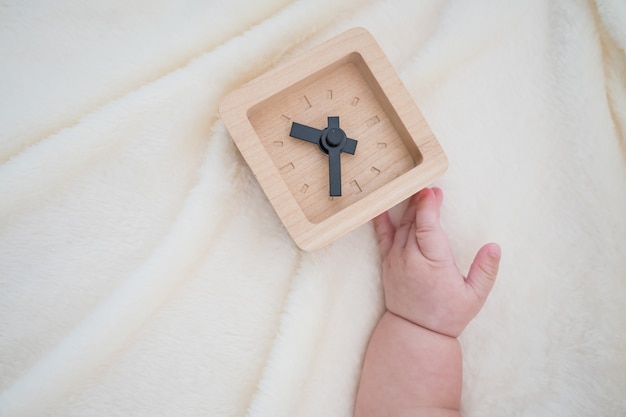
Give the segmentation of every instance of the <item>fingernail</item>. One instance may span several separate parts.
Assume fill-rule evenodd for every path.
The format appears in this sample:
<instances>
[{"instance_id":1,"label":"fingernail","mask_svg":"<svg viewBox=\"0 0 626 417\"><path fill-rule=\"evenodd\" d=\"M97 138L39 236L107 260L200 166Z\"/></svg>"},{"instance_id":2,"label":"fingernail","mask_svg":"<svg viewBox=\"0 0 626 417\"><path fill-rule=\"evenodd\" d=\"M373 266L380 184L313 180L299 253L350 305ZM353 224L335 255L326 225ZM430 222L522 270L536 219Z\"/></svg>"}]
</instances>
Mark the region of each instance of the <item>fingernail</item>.
<instances>
[{"instance_id":1,"label":"fingernail","mask_svg":"<svg viewBox=\"0 0 626 417\"><path fill-rule=\"evenodd\" d=\"M487 250L487 254L491 257L497 259L501 258L501 249L499 245L497 244L490 244Z\"/></svg>"}]
</instances>

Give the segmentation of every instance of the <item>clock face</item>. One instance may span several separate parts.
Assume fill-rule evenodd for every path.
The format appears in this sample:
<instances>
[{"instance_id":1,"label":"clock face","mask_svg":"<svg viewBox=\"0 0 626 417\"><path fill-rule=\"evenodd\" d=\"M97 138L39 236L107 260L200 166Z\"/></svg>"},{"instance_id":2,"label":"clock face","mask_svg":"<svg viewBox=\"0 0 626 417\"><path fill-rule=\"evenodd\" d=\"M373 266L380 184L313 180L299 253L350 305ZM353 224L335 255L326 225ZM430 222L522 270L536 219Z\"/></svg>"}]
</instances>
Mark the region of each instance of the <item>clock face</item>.
<instances>
[{"instance_id":1,"label":"clock face","mask_svg":"<svg viewBox=\"0 0 626 417\"><path fill-rule=\"evenodd\" d=\"M421 159L420 153L411 140L403 137L403 128L394 124L375 93L377 85L371 85L371 75L359 54L351 54L347 58L308 77L295 88L287 89L250 109L248 118L273 163L306 217L313 223L319 223L413 168ZM317 147L288 136L293 122L321 129L326 128L328 116L339 116L342 129L347 136L359 141L355 155L341 153L341 170L342 196L329 197L329 181L328 156Z\"/></svg>"},{"instance_id":2,"label":"clock face","mask_svg":"<svg viewBox=\"0 0 626 417\"><path fill-rule=\"evenodd\" d=\"M289 233L301 249L310 250L320 248L402 201L429 184L446 170L447 160L431 130L383 52L369 33L360 27L343 33L302 55L272 70L229 94L220 105L220 114L233 139ZM323 139L332 149L322 146L296 134L292 138L292 125L299 132L328 130ZM330 165L341 168L340 185L329 171ZM358 141L355 150L353 140L349 147L347 138ZM329 185L329 177L333 178L333 186ZM341 187L341 196L334 196ZM338 129L342 139L338 142Z\"/></svg>"}]
</instances>

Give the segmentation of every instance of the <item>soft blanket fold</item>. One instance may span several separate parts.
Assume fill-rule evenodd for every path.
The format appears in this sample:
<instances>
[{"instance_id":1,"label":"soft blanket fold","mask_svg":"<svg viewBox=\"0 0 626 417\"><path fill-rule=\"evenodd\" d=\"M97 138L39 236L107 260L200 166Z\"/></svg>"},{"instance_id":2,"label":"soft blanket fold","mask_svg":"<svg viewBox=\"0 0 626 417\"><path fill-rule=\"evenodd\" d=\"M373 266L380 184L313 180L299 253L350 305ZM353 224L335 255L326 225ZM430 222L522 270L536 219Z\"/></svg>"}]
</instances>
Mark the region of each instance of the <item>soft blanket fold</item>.
<instances>
[{"instance_id":1,"label":"soft blanket fold","mask_svg":"<svg viewBox=\"0 0 626 417\"><path fill-rule=\"evenodd\" d=\"M438 184L445 192L442 220L462 270L466 270L478 247L489 239L501 243L504 256L499 280L483 311L461 337L464 351L464 416L624 416L626 412L626 100L626 7L620 0L528 2L450 1L416 2L407 0L174 2L67 2L7 2L0 10L0 416L108 416L147 415L292 416L351 416L363 352L383 307L377 245L369 223L316 253L300 252L288 236L218 118L217 106L226 93L281 62L353 26L367 27L387 53L448 155L450 168Z\"/></svg>"}]
</instances>

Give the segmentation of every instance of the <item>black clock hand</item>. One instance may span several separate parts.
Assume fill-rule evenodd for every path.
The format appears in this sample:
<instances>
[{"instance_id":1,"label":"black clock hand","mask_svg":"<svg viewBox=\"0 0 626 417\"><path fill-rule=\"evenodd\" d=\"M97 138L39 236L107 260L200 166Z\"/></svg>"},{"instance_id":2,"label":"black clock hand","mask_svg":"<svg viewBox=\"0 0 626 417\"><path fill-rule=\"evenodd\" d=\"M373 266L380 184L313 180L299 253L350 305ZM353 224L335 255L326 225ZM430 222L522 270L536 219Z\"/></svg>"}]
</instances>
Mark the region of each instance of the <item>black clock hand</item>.
<instances>
[{"instance_id":1,"label":"black clock hand","mask_svg":"<svg viewBox=\"0 0 626 417\"><path fill-rule=\"evenodd\" d=\"M293 122L291 127L290 136L299 139L307 141L312 143L319 144L322 135L322 131L308 126Z\"/></svg>"},{"instance_id":2,"label":"black clock hand","mask_svg":"<svg viewBox=\"0 0 626 417\"><path fill-rule=\"evenodd\" d=\"M328 152L329 160L329 174L330 196L342 196L341 183L341 165L340 161L341 149L339 148L329 148Z\"/></svg>"},{"instance_id":3,"label":"black clock hand","mask_svg":"<svg viewBox=\"0 0 626 417\"><path fill-rule=\"evenodd\" d=\"M347 138L346 137L346 142L342 150L342 152L344 152L348 153L352 155L355 153L358 141L353 139Z\"/></svg>"},{"instance_id":4,"label":"black clock hand","mask_svg":"<svg viewBox=\"0 0 626 417\"><path fill-rule=\"evenodd\" d=\"M340 156L347 142L347 138L344 131L339 126L339 117L328 117L328 128L323 131L320 146L324 152L328 154L329 158L329 174L330 196L341 196L341 165Z\"/></svg>"}]
</instances>

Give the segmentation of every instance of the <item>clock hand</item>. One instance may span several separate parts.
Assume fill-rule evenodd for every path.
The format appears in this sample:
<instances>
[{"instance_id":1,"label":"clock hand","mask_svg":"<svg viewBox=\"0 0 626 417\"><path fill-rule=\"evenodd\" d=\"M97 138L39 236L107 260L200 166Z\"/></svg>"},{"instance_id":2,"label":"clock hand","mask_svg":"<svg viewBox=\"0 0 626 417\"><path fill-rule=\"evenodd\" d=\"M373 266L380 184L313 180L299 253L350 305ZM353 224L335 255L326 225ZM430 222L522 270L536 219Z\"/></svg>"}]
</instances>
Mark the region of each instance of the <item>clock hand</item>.
<instances>
[{"instance_id":1,"label":"clock hand","mask_svg":"<svg viewBox=\"0 0 626 417\"><path fill-rule=\"evenodd\" d=\"M345 133L338 127L339 121L339 117L329 117L328 119L329 127L323 131L320 146L324 152L328 154L329 160L329 174L330 196L341 196L341 166L340 155L346 144L347 140Z\"/></svg>"},{"instance_id":2,"label":"clock hand","mask_svg":"<svg viewBox=\"0 0 626 417\"><path fill-rule=\"evenodd\" d=\"M342 196L341 183L341 165L340 161L341 149L337 147L329 148L328 152L329 160L329 174L330 196Z\"/></svg>"},{"instance_id":3,"label":"clock hand","mask_svg":"<svg viewBox=\"0 0 626 417\"><path fill-rule=\"evenodd\" d=\"M346 138L346 142L344 146L343 147L342 151L348 153L352 155L355 153L358 141L350 138Z\"/></svg>"},{"instance_id":4,"label":"clock hand","mask_svg":"<svg viewBox=\"0 0 626 417\"><path fill-rule=\"evenodd\" d=\"M320 130L304 125L294 122L292 122L292 128L291 126L290 136L299 139L307 141L312 143L319 144L322 134L322 130Z\"/></svg>"}]
</instances>

